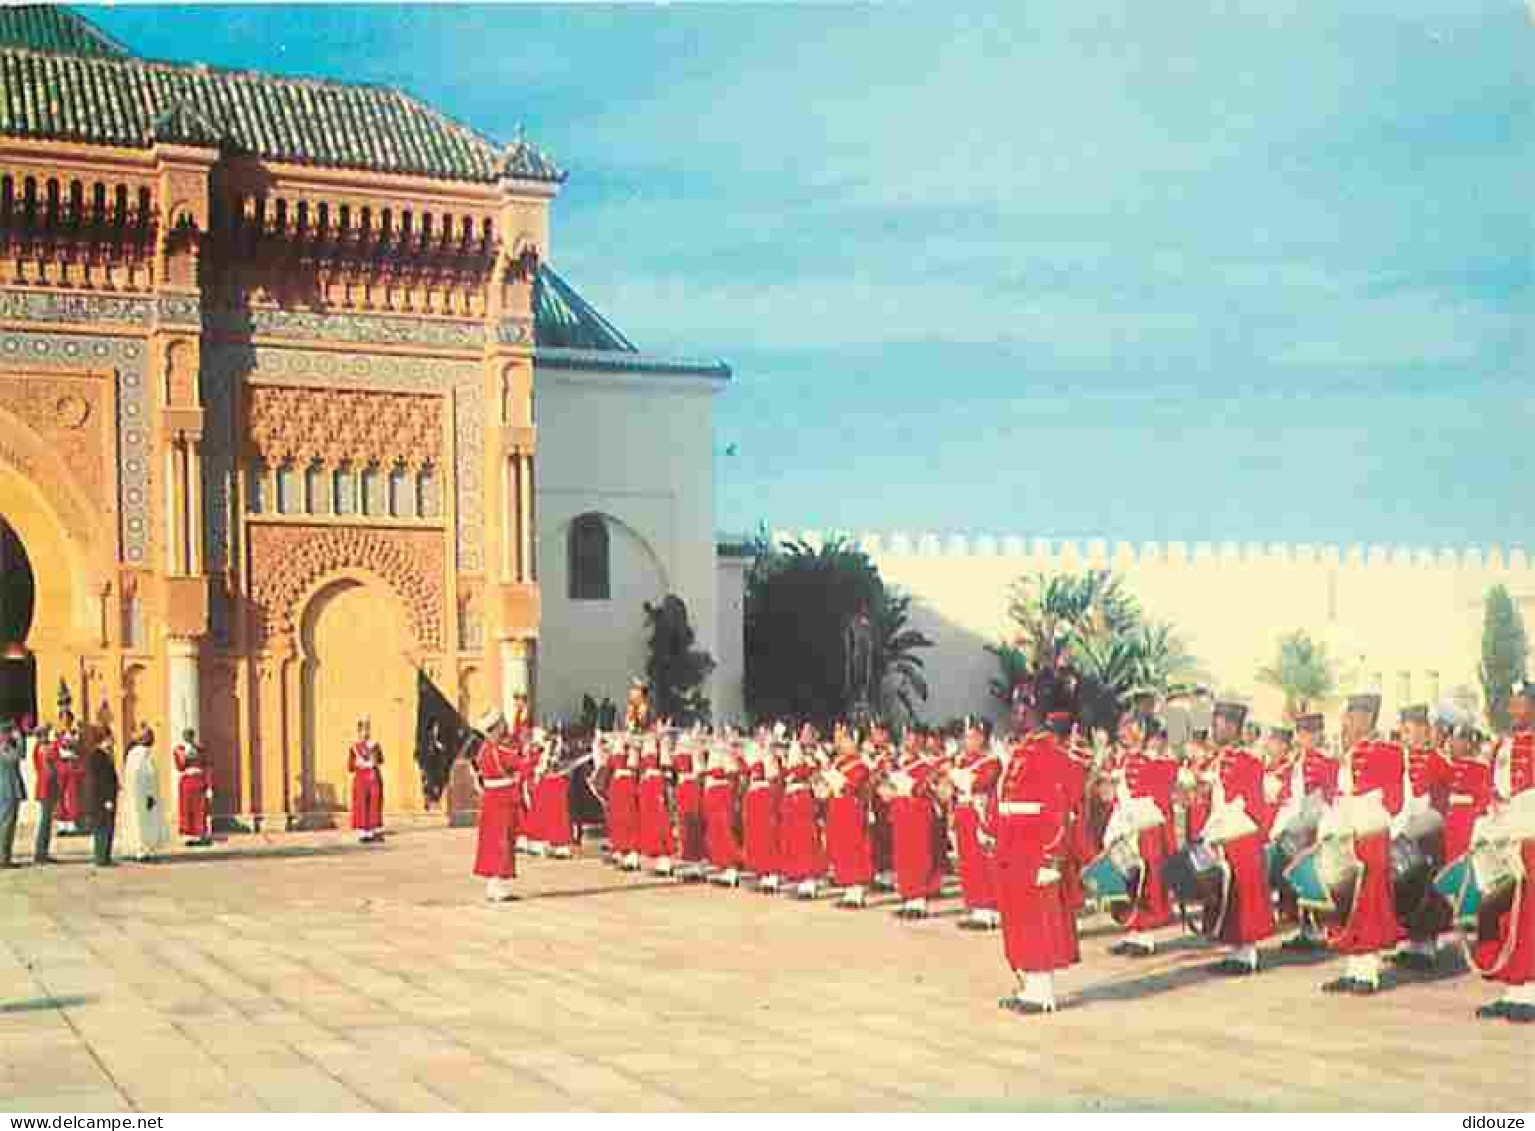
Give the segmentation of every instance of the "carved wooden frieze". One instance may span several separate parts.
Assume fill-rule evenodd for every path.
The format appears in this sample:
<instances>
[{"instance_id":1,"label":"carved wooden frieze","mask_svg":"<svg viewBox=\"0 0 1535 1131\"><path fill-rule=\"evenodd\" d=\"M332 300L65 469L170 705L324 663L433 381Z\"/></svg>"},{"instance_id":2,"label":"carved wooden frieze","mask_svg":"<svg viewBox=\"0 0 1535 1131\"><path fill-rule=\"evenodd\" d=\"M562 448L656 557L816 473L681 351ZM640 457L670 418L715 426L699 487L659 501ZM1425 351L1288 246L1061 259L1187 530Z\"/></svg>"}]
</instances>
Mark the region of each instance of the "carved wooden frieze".
<instances>
[{"instance_id":1,"label":"carved wooden frieze","mask_svg":"<svg viewBox=\"0 0 1535 1131\"><path fill-rule=\"evenodd\" d=\"M381 529L283 524L254 526L249 536L251 598L258 610L258 639L266 649L281 641L292 643L304 596L327 575L345 576L348 571L365 571L384 579L405 607L418 645L424 651L441 651L444 634L444 537L439 531Z\"/></svg>"}]
</instances>

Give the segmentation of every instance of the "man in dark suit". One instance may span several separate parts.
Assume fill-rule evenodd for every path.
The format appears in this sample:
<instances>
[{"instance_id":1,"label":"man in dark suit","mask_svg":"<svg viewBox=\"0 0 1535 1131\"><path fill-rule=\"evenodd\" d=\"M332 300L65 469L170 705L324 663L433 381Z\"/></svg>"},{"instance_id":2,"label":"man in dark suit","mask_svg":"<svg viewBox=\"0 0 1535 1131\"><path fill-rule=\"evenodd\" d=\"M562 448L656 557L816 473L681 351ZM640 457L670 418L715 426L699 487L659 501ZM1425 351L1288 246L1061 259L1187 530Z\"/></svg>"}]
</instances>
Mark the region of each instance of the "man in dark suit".
<instances>
[{"instance_id":1,"label":"man in dark suit","mask_svg":"<svg viewBox=\"0 0 1535 1131\"><path fill-rule=\"evenodd\" d=\"M12 721L6 720L0 723L0 868L7 869L17 866L12 859L13 849L20 806L27 795L19 767L26 751L24 741Z\"/></svg>"},{"instance_id":2,"label":"man in dark suit","mask_svg":"<svg viewBox=\"0 0 1535 1131\"><path fill-rule=\"evenodd\" d=\"M96 865L105 867L114 865L111 857L113 837L115 831L116 801L120 786L113 756L112 740L109 734L104 736L87 759L86 772L90 793L94 832L94 857Z\"/></svg>"}]
</instances>

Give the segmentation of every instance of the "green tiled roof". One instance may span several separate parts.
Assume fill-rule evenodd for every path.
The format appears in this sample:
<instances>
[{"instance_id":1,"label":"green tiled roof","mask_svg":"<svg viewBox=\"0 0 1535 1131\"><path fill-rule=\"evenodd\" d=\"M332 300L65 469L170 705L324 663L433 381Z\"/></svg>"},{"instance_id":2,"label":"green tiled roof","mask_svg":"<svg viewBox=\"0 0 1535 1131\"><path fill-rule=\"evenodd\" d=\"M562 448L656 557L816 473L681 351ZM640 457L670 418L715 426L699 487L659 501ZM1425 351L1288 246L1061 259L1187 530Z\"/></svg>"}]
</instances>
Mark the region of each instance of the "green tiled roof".
<instances>
[{"instance_id":1,"label":"green tiled roof","mask_svg":"<svg viewBox=\"0 0 1535 1131\"><path fill-rule=\"evenodd\" d=\"M0 134L140 148L158 140L211 145L276 161L489 183L506 176L559 183L565 176L544 153L521 139L505 149L398 90L130 58L80 17L55 9L13 8L0 23ZM95 53L59 45L96 43Z\"/></svg>"},{"instance_id":2,"label":"green tiled roof","mask_svg":"<svg viewBox=\"0 0 1535 1131\"><path fill-rule=\"evenodd\" d=\"M87 21L66 8L50 5L0 6L0 46L25 48L37 51L112 58L128 58L131 53Z\"/></svg>"},{"instance_id":3,"label":"green tiled roof","mask_svg":"<svg viewBox=\"0 0 1535 1131\"><path fill-rule=\"evenodd\" d=\"M722 361L667 358L643 353L547 264L541 264L534 288L535 364L549 369L643 373L665 376L707 377L724 380L731 378L731 369Z\"/></svg>"},{"instance_id":4,"label":"green tiled roof","mask_svg":"<svg viewBox=\"0 0 1535 1131\"><path fill-rule=\"evenodd\" d=\"M541 264L534 288L534 321L536 346L545 347L637 353L637 348L615 327L571 288L569 284L546 264Z\"/></svg>"}]
</instances>

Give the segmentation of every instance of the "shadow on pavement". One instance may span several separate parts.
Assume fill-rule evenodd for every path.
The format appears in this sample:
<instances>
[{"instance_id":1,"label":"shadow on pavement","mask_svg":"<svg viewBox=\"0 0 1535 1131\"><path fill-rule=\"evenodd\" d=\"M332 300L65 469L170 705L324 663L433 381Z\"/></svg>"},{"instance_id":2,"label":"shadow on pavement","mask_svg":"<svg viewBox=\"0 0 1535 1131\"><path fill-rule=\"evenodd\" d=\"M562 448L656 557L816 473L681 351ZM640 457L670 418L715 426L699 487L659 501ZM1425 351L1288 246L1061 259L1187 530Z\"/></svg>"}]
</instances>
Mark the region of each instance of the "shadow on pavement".
<instances>
[{"instance_id":1,"label":"shadow on pavement","mask_svg":"<svg viewBox=\"0 0 1535 1131\"><path fill-rule=\"evenodd\" d=\"M92 997L77 995L62 995L51 997L25 1000L16 1002L0 1002L0 1014L36 1012L72 1007L86 1004L96 999Z\"/></svg>"}]
</instances>

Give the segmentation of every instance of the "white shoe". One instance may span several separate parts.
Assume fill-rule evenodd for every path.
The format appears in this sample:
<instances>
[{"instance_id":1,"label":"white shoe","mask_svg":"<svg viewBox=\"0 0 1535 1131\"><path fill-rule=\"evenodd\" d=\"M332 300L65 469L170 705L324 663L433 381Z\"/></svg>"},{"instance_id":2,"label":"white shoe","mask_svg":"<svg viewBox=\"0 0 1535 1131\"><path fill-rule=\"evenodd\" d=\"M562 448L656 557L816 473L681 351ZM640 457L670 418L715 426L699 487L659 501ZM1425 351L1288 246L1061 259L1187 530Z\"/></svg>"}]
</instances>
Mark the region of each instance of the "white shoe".
<instances>
[{"instance_id":1,"label":"white shoe","mask_svg":"<svg viewBox=\"0 0 1535 1131\"><path fill-rule=\"evenodd\" d=\"M815 899L817 894L817 886L814 880L808 880L802 882L797 886L796 891L797 895L803 899Z\"/></svg>"},{"instance_id":2,"label":"white shoe","mask_svg":"<svg viewBox=\"0 0 1535 1131\"><path fill-rule=\"evenodd\" d=\"M515 849L519 852L527 852L529 849L529 842L527 836L517 836L515 843Z\"/></svg>"},{"instance_id":3,"label":"white shoe","mask_svg":"<svg viewBox=\"0 0 1535 1131\"><path fill-rule=\"evenodd\" d=\"M669 858L663 857L656 861L654 871L656 875L669 876L673 875L673 867Z\"/></svg>"},{"instance_id":4,"label":"white shoe","mask_svg":"<svg viewBox=\"0 0 1535 1131\"><path fill-rule=\"evenodd\" d=\"M780 888L780 879L778 875L774 874L762 878L759 883L760 890L771 892L777 892Z\"/></svg>"},{"instance_id":5,"label":"white shoe","mask_svg":"<svg viewBox=\"0 0 1535 1131\"><path fill-rule=\"evenodd\" d=\"M570 846L556 846L550 850L550 856L556 859L568 859L572 858L572 850Z\"/></svg>"}]
</instances>

